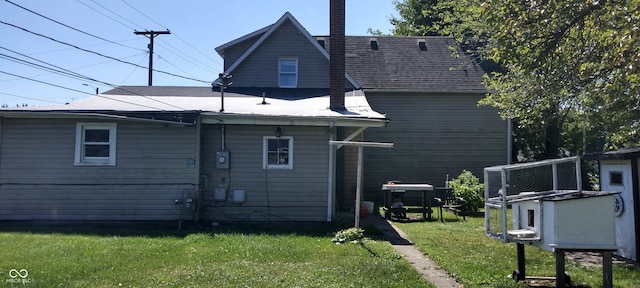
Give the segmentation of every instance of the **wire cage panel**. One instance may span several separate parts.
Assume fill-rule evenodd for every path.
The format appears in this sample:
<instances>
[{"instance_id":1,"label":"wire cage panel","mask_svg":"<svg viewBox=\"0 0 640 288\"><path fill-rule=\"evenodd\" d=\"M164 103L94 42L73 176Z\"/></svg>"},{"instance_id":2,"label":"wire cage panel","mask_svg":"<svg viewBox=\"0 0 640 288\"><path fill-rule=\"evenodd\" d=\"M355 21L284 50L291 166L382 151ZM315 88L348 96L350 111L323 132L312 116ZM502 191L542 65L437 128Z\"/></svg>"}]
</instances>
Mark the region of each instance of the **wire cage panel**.
<instances>
[{"instance_id":1,"label":"wire cage panel","mask_svg":"<svg viewBox=\"0 0 640 288\"><path fill-rule=\"evenodd\" d=\"M565 158L526 163L488 167L484 169L485 189L485 231L488 236L506 242L517 241L521 242L526 240L537 241L538 238L520 233L514 229L514 216L521 215L516 211L511 211L515 204L527 200L533 199L561 191L582 191L581 183L580 160L578 156Z\"/></svg>"}]
</instances>

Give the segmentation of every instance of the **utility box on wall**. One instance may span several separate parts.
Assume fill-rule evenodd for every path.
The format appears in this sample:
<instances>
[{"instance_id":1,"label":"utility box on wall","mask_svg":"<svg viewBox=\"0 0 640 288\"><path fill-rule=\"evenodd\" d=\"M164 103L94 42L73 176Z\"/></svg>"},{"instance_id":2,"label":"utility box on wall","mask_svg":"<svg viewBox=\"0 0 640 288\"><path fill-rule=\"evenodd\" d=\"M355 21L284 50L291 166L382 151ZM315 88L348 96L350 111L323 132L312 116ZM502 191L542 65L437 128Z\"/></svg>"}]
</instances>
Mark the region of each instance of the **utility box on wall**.
<instances>
[{"instance_id":1,"label":"utility box on wall","mask_svg":"<svg viewBox=\"0 0 640 288\"><path fill-rule=\"evenodd\" d=\"M229 169L229 151L224 150L222 151L217 151L216 154L216 169Z\"/></svg>"}]
</instances>

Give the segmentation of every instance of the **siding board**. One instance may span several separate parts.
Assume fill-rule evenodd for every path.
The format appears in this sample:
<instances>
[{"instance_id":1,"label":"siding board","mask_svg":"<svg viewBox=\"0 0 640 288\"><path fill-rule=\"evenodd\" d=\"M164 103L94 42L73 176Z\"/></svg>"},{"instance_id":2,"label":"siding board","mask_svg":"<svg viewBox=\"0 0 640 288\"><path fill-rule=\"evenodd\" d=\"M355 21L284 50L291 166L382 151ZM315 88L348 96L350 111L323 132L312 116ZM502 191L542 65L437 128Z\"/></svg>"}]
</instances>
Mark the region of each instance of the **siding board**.
<instances>
[{"instance_id":1,"label":"siding board","mask_svg":"<svg viewBox=\"0 0 640 288\"><path fill-rule=\"evenodd\" d=\"M484 167L506 163L506 148L507 136L506 121L500 119L497 109L486 107L478 107L477 102L483 94L448 94L384 93L366 92L369 101L373 109L386 115L391 120L387 128L370 128L365 131L365 141L391 142L395 144L393 149L365 149L364 163L365 167L364 178L365 192L368 197L380 201L382 197L380 190L381 184L389 180L401 180L408 183L429 183L435 186L443 186L448 173L450 179L460 174L464 169L469 170L482 180Z\"/></svg>"},{"instance_id":2,"label":"siding board","mask_svg":"<svg viewBox=\"0 0 640 288\"><path fill-rule=\"evenodd\" d=\"M329 61L309 41L290 21L286 21L267 39L262 43L260 48L256 50L233 71L235 87L278 87L278 61L279 57L298 57L298 88L325 88L329 86Z\"/></svg>"},{"instance_id":3,"label":"siding board","mask_svg":"<svg viewBox=\"0 0 640 288\"><path fill-rule=\"evenodd\" d=\"M0 204L0 219L87 220L168 220L180 218L174 200L182 198L183 191L196 189L198 182L198 169L187 166L188 160L197 158L197 131L193 127L167 126L155 123L143 123L127 121L117 122L116 166L74 166L76 123L101 122L96 120L50 119L3 119L0 152Z\"/></svg>"},{"instance_id":4,"label":"siding board","mask_svg":"<svg viewBox=\"0 0 640 288\"><path fill-rule=\"evenodd\" d=\"M307 127L281 126L284 136L293 136L293 170L266 170L262 168L263 136L273 136L276 126L257 126L225 125L225 144L230 153L230 170L215 169L215 152L221 149L221 127L217 125L207 125L203 131L203 165L202 170L209 180L209 184L204 193L206 202L205 218L217 221L280 221L285 220L326 221L327 200L328 146L328 128L320 127ZM212 201L214 188L224 181L231 190L241 189L246 191L246 202L242 204L231 203L228 191L227 201L221 202Z\"/></svg>"}]
</instances>

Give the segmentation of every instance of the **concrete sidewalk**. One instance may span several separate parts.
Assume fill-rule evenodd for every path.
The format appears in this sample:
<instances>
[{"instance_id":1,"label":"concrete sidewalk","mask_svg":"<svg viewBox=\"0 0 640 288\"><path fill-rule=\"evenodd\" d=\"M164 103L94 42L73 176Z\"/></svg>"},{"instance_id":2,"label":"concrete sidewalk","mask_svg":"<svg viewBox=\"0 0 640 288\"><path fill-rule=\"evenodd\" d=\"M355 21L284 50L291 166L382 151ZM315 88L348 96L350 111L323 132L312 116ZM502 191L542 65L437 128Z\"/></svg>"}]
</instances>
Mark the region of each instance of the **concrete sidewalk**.
<instances>
[{"instance_id":1,"label":"concrete sidewalk","mask_svg":"<svg viewBox=\"0 0 640 288\"><path fill-rule=\"evenodd\" d=\"M455 279L442 269L434 262L426 257L422 252L417 249L404 233L390 222L379 215L370 215L366 218L361 218L360 223L361 227L372 225L384 234L384 238L390 243L397 252L404 256L407 261L420 273L425 280L432 283L439 288L449 288L453 287L458 288L464 287L461 284L457 283Z\"/></svg>"}]
</instances>

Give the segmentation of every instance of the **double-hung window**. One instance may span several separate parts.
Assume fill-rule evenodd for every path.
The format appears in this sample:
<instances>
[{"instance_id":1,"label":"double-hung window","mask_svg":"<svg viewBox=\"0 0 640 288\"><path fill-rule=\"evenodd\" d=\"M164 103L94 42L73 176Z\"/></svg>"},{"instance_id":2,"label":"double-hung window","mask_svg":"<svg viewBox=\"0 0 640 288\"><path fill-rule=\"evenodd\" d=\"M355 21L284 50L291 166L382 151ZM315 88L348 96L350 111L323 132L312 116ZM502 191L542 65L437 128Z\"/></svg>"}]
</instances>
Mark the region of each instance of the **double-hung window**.
<instances>
[{"instance_id":1,"label":"double-hung window","mask_svg":"<svg viewBox=\"0 0 640 288\"><path fill-rule=\"evenodd\" d=\"M117 127L115 123L77 123L76 128L76 140L74 165L101 165L116 166L116 131Z\"/></svg>"},{"instance_id":2,"label":"double-hung window","mask_svg":"<svg viewBox=\"0 0 640 288\"><path fill-rule=\"evenodd\" d=\"M298 80L298 61L297 57L280 57L279 60L279 88L296 88Z\"/></svg>"},{"instance_id":3,"label":"double-hung window","mask_svg":"<svg viewBox=\"0 0 640 288\"><path fill-rule=\"evenodd\" d=\"M293 169L293 137L281 136L283 137L264 137L263 150L263 167L266 169Z\"/></svg>"}]
</instances>

